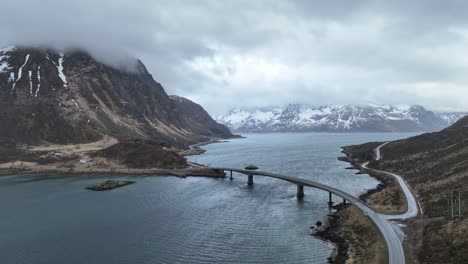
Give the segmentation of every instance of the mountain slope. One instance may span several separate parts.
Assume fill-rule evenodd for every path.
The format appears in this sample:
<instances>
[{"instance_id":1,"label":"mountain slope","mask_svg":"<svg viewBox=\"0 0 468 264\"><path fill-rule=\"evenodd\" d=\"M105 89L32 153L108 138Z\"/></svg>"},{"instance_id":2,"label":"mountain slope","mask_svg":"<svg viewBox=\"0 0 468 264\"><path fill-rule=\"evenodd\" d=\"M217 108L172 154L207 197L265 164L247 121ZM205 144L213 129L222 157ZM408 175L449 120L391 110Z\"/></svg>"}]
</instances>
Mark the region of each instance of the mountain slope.
<instances>
[{"instance_id":1,"label":"mountain slope","mask_svg":"<svg viewBox=\"0 0 468 264\"><path fill-rule=\"evenodd\" d=\"M423 214L421 220L415 219L408 229L411 237L416 234L421 246L413 245L419 253L420 263L465 263L468 258L468 239L466 235L468 227L468 116L461 119L449 127L438 132L429 133L401 140L393 141L381 148L382 160L369 162L370 167L402 175L413 191L421 205ZM378 143L368 143L364 145L345 147L355 157L370 157L373 149ZM453 191L455 204L454 209L455 217L461 212L463 216L452 219L449 201ZM459 208L457 202L460 197L461 203Z\"/></svg>"},{"instance_id":2,"label":"mountain slope","mask_svg":"<svg viewBox=\"0 0 468 264\"><path fill-rule=\"evenodd\" d=\"M154 139L179 144L188 144L207 140L213 137L228 137L232 135L228 129L218 124L198 105L186 99L172 98L168 96L161 85L155 81L140 61L135 60L132 71L117 69L98 62L85 52L79 51L70 51L62 54L52 50L33 48L16 48L12 47L0 50L0 135L1 140L19 143L36 144L44 142L61 143L75 143L96 141L107 135L119 138L139 138Z\"/></svg>"},{"instance_id":3,"label":"mountain slope","mask_svg":"<svg viewBox=\"0 0 468 264\"><path fill-rule=\"evenodd\" d=\"M384 105L374 105L360 106L356 105L334 106L326 106L314 107L296 104L291 104L283 108L280 107L249 110L237 108L231 111L227 114L218 118L217 121L227 126L234 131L253 132L279 132L294 131L339 132L407 132L434 131L442 129L446 127L466 114L464 113L454 113L436 114L427 110L420 106L399 107Z\"/></svg>"}]
</instances>

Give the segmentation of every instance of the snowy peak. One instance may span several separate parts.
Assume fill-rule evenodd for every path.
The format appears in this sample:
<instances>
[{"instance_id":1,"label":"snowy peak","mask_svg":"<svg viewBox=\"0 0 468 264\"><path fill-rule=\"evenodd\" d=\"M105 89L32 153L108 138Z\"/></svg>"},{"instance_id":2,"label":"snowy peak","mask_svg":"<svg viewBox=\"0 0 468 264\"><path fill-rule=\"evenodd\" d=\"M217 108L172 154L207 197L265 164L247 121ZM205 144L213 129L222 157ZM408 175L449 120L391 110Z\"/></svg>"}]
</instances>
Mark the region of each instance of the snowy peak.
<instances>
[{"instance_id":1,"label":"snowy peak","mask_svg":"<svg viewBox=\"0 0 468 264\"><path fill-rule=\"evenodd\" d=\"M335 132L403 132L432 131L439 130L446 127L465 115L462 113L452 113L436 114L419 105L407 106L375 105L336 105L315 107L306 105L296 104L290 104L285 107L275 107L267 109L250 109L250 110L238 108L232 110L226 115L217 118L218 122L223 123L235 131L250 132L312 131Z\"/></svg>"}]
</instances>

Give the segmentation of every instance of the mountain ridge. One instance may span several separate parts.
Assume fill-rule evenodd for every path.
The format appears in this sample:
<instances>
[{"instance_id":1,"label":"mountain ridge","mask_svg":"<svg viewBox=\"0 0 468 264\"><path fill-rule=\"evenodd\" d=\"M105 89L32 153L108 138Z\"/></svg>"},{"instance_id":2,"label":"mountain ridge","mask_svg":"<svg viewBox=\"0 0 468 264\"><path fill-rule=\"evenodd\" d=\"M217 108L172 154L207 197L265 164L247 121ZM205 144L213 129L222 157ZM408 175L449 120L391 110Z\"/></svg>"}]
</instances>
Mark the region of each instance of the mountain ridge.
<instances>
[{"instance_id":1,"label":"mountain ridge","mask_svg":"<svg viewBox=\"0 0 468 264\"><path fill-rule=\"evenodd\" d=\"M461 112L447 113L436 113L427 110L423 107L418 105L408 106L374 105L376 104L362 105L327 105L315 107L302 104L290 104L284 107L255 108L251 109L235 108L226 114L215 118L220 123L225 125L234 131L243 132L415 132L436 131L445 128L466 114Z\"/></svg>"},{"instance_id":2,"label":"mountain ridge","mask_svg":"<svg viewBox=\"0 0 468 264\"><path fill-rule=\"evenodd\" d=\"M155 81L142 62L136 59L136 69L132 71L115 68L99 62L83 50L70 50L63 52L45 48L11 47L0 49L0 121L3 125L0 129L0 140L24 144L40 144L45 142L62 144L90 142L99 140L106 136L121 138L142 138L169 142L176 145L187 145L215 138L231 137L232 135L228 128L215 122L203 108L187 99L181 100L168 96L161 84ZM188 107L194 111L184 111Z\"/></svg>"}]
</instances>

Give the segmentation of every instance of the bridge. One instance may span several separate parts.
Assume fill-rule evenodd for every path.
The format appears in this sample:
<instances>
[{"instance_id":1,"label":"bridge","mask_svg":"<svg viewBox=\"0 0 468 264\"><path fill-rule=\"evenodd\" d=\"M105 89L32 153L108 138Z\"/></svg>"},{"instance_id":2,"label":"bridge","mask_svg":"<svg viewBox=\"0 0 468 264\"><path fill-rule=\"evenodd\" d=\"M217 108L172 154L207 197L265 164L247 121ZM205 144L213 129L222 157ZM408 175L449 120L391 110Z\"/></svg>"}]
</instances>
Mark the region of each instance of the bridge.
<instances>
[{"instance_id":1,"label":"bridge","mask_svg":"<svg viewBox=\"0 0 468 264\"><path fill-rule=\"evenodd\" d=\"M344 203L348 202L354 205L370 218L372 222L376 225L385 240L388 256L388 264L401 264L405 263L404 250L403 252L402 242L397 233L398 227L385 218L384 215L377 213L371 209L364 203L352 195L333 187L309 180L294 177L271 173L244 169L228 168L211 168L213 169L225 172L230 172L230 179L234 179L232 177L233 172L247 175L247 185L254 185L254 176L268 177L286 181L291 183L297 186L297 194L298 199L303 199L304 195L304 186L320 189L329 193L329 198L328 205L331 207L333 203L332 194L341 197Z\"/></svg>"}]
</instances>

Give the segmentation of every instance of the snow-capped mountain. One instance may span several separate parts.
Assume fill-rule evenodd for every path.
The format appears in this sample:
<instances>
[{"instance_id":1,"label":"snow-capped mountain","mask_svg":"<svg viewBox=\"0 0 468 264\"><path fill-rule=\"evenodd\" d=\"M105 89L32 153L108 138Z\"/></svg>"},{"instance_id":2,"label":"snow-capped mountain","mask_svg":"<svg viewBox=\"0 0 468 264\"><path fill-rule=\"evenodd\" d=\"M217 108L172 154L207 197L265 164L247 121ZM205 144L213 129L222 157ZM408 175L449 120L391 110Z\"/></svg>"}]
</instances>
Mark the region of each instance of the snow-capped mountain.
<instances>
[{"instance_id":1,"label":"snow-capped mountain","mask_svg":"<svg viewBox=\"0 0 468 264\"><path fill-rule=\"evenodd\" d=\"M217 121L229 127L234 131L245 132L276 132L299 131L334 132L407 132L436 131L444 128L450 125L465 115L467 113L435 113L417 105L411 106L366 105L322 106L318 107L296 104L290 104L285 107L281 107L250 109L235 108L225 115L216 118Z\"/></svg>"}]
</instances>

